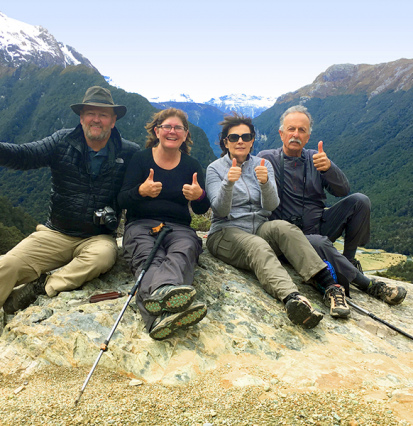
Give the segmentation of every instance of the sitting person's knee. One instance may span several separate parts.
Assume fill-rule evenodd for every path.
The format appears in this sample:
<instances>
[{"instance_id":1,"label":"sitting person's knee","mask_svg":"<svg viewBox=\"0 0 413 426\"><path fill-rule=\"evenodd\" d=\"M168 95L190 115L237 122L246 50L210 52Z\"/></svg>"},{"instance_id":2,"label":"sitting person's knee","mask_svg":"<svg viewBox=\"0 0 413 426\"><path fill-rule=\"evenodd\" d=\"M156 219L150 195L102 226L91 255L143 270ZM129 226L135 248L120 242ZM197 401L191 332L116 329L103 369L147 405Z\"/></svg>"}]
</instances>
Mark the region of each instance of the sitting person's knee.
<instances>
[{"instance_id":1,"label":"sitting person's knee","mask_svg":"<svg viewBox=\"0 0 413 426\"><path fill-rule=\"evenodd\" d=\"M363 208L369 209L370 211L371 207L371 203L369 197L364 194L360 193L355 193L350 196L354 201L356 203Z\"/></svg>"}]
</instances>

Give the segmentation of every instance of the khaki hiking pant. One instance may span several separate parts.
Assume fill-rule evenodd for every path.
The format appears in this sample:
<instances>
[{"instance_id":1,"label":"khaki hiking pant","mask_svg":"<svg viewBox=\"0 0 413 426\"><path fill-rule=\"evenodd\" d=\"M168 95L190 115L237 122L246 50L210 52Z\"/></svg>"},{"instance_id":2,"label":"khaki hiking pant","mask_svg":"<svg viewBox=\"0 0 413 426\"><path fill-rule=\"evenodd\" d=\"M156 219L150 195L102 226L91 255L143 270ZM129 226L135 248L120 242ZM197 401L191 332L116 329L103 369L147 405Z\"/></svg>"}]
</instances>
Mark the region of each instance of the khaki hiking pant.
<instances>
[{"instance_id":1,"label":"khaki hiking pant","mask_svg":"<svg viewBox=\"0 0 413 426\"><path fill-rule=\"evenodd\" d=\"M15 286L36 280L41 274L55 269L61 268L48 277L45 288L49 297L56 296L59 292L72 290L108 271L115 263L117 256L117 244L115 239L108 235L100 235L87 238L71 237L50 229L43 225L37 225L36 231L22 241L0 259L0 308Z\"/></svg>"},{"instance_id":2,"label":"khaki hiking pant","mask_svg":"<svg viewBox=\"0 0 413 426\"><path fill-rule=\"evenodd\" d=\"M307 281L327 266L318 255L300 229L294 225L282 220L276 220L267 222L260 226L256 234L252 234L235 227L227 227L208 236L206 245L211 254L223 261L235 267L252 271L256 276L263 287L270 295L282 301L290 294L299 291L290 276L277 257L283 255L299 274Z\"/></svg>"}]
</instances>

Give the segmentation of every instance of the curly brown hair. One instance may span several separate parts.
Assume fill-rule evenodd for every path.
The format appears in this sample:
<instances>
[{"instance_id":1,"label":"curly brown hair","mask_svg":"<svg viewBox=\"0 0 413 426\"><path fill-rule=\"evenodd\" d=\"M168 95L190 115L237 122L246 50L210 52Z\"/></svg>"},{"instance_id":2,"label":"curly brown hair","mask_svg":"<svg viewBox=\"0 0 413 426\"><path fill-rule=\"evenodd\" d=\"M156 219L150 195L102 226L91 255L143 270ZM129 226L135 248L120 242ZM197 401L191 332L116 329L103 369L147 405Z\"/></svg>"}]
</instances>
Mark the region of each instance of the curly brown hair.
<instances>
[{"instance_id":1,"label":"curly brown hair","mask_svg":"<svg viewBox=\"0 0 413 426\"><path fill-rule=\"evenodd\" d=\"M162 124L167 118L172 117L178 117L182 121L183 125L188 132L186 139L182 144L180 148L181 151L189 155L193 144L189 130L189 125L186 113L179 109L173 108L169 108L158 112L153 115L152 120L145 125L145 129L147 130L148 134L146 141L146 148L154 147L159 143L159 139L157 137L155 132L155 128Z\"/></svg>"}]
</instances>

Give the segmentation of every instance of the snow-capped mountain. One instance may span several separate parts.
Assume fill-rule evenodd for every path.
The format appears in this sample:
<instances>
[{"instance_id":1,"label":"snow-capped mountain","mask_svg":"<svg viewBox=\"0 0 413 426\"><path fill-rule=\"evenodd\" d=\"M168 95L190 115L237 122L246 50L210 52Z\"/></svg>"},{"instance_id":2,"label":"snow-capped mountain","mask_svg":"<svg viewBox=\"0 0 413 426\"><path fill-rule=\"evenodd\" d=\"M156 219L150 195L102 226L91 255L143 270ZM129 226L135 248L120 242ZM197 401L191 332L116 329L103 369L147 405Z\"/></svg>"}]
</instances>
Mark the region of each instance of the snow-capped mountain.
<instances>
[{"instance_id":1,"label":"snow-capped mountain","mask_svg":"<svg viewBox=\"0 0 413 426\"><path fill-rule=\"evenodd\" d=\"M217 99L213 98L204 103L215 107L226 113L230 113L234 111L238 112L253 118L257 116L275 104L277 97L250 96L243 94L232 94L230 95L222 96Z\"/></svg>"},{"instance_id":2,"label":"snow-capped mountain","mask_svg":"<svg viewBox=\"0 0 413 426\"><path fill-rule=\"evenodd\" d=\"M0 12L0 65L12 67L16 67L26 63L32 63L41 67L45 67L51 65L58 65L63 66L84 64L89 67L94 68L90 61L73 48L57 41L46 29L40 26L34 26L8 17L4 14Z\"/></svg>"},{"instance_id":3,"label":"snow-capped mountain","mask_svg":"<svg viewBox=\"0 0 413 426\"><path fill-rule=\"evenodd\" d=\"M195 101L187 94L182 94L173 94L168 96L168 98L154 97L148 98L148 100L152 103L156 103L181 102L194 103Z\"/></svg>"},{"instance_id":4,"label":"snow-capped mountain","mask_svg":"<svg viewBox=\"0 0 413 426\"><path fill-rule=\"evenodd\" d=\"M172 102L187 103L195 103L209 105L214 107L225 113L230 113L234 111L241 113L252 118L257 116L275 104L277 97L250 96L243 94L234 94L222 96L218 98L212 98L208 101L204 102L196 102L187 94L171 94L168 99L164 98L156 97L148 99L151 103L168 103Z\"/></svg>"}]
</instances>

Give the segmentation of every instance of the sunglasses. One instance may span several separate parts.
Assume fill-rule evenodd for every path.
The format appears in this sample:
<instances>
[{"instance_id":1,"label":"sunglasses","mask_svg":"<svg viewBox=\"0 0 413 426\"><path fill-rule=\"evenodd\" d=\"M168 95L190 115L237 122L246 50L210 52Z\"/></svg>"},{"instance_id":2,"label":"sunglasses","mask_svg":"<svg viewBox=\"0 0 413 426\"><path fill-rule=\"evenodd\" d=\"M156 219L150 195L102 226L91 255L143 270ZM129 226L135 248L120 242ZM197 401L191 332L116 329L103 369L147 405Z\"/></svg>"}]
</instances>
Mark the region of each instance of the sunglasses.
<instances>
[{"instance_id":1,"label":"sunglasses","mask_svg":"<svg viewBox=\"0 0 413 426\"><path fill-rule=\"evenodd\" d=\"M253 134L251 133L245 133L241 135L235 134L229 134L226 139L230 142L234 143L239 141L240 137L241 138L243 142L248 142L252 141L253 137Z\"/></svg>"}]
</instances>

